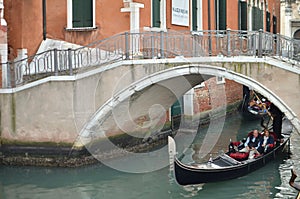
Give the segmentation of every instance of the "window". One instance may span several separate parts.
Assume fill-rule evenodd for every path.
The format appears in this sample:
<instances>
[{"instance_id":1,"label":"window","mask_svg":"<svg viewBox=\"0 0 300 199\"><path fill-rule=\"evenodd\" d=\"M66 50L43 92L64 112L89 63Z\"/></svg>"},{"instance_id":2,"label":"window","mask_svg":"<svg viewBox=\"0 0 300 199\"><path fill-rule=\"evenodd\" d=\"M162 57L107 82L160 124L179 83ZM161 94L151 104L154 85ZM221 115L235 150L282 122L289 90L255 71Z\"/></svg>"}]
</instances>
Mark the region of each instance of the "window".
<instances>
[{"instance_id":1,"label":"window","mask_svg":"<svg viewBox=\"0 0 300 199\"><path fill-rule=\"evenodd\" d=\"M216 8L216 29L219 30L226 30L227 23L226 12L227 12L226 9L226 4L227 6L226 0L215 0L216 5L215 10Z\"/></svg>"},{"instance_id":2,"label":"window","mask_svg":"<svg viewBox=\"0 0 300 199\"><path fill-rule=\"evenodd\" d=\"M78 29L95 28L95 0L68 0L68 20L67 29Z\"/></svg>"},{"instance_id":3,"label":"window","mask_svg":"<svg viewBox=\"0 0 300 199\"><path fill-rule=\"evenodd\" d=\"M270 12L267 11L266 14L266 31L269 32L271 31L271 16Z\"/></svg>"},{"instance_id":4,"label":"window","mask_svg":"<svg viewBox=\"0 0 300 199\"><path fill-rule=\"evenodd\" d=\"M221 76L217 76L216 79L216 83L219 84L224 84L225 82L225 78Z\"/></svg>"},{"instance_id":5,"label":"window","mask_svg":"<svg viewBox=\"0 0 300 199\"><path fill-rule=\"evenodd\" d=\"M152 3L152 27L155 27L160 28L161 26L161 19L160 4L161 0L153 0Z\"/></svg>"},{"instance_id":6,"label":"window","mask_svg":"<svg viewBox=\"0 0 300 199\"><path fill-rule=\"evenodd\" d=\"M247 27L247 2L245 1L240 1L240 5L239 3L240 7L239 11L240 13L240 30L245 30L249 29Z\"/></svg>"},{"instance_id":7,"label":"window","mask_svg":"<svg viewBox=\"0 0 300 199\"><path fill-rule=\"evenodd\" d=\"M202 0L192 0L192 31L197 31L202 29Z\"/></svg>"},{"instance_id":8,"label":"window","mask_svg":"<svg viewBox=\"0 0 300 199\"><path fill-rule=\"evenodd\" d=\"M300 40L300 29L296 31L295 32L293 36L294 39L299 40Z\"/></svg>"},{"instance_id":9,"label":"window","mask_svg":"<svg viewBox=\"0 0 300 199\"><path fill-rule=\"evenodd\" d=\"M152 16L151 27L155 29L151 29L153 30L157 30L166 29L166 0L152 0L152 9L151 14Z\"/></svg>"},{"instance_id":10,"label":"window","mask_svg":"<svg viewBox=\"0 0 300 199\"><path fill-rule=\"evenodd\" d=\"M263 10L261 10L261 9L257 7L253 7L252 10L252 30L257 31L261 29L263 29Z\"/></svg>"},{"instance_id":11,"label":"window","mask_svg":"<svg viewBox=\"0 0 300 199\"><path fill-rule=\"evenodd\" d=\"M198 16L197 12L198 12L197 0L192 0L192 29L193 31L197 31L198 29L198 19L196 18L198 18L197 14Z\"/></svg>"}]
</instances>

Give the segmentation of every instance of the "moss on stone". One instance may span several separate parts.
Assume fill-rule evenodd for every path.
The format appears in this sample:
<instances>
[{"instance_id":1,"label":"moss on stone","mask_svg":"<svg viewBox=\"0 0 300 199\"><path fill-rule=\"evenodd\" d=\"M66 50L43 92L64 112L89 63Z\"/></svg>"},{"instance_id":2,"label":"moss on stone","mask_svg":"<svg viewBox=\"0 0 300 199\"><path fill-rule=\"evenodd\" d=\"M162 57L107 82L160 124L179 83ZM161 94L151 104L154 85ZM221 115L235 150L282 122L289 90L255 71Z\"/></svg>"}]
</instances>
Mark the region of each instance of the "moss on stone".
<instances>
[{"instance_id":1,"label":"moss on stone","mask_svg":"<svg viewBox=\"0 0 300 199\"><path fill-rule=\"evenodd\" d=\"M59 142L42 142L26 141L14 140L10 140L2 138L1 137L1 141L0 139L2 145L20 146L31 146L35 147L40 146L47 147L72 147L73 143Z\"/></svg>"},{"instance_id":2,"label":"moss on stone","mask_svg":"<svg viewBox=\"0 0 300 199\"><path fill-rule=\"evenodd\" d=\"M11 99L11 111L12 109L11 116L11 123L12 133L15 134L16 130L16 107L15 98L15 94L10 95L12 96Z\"/></svg>"}]
</instances>

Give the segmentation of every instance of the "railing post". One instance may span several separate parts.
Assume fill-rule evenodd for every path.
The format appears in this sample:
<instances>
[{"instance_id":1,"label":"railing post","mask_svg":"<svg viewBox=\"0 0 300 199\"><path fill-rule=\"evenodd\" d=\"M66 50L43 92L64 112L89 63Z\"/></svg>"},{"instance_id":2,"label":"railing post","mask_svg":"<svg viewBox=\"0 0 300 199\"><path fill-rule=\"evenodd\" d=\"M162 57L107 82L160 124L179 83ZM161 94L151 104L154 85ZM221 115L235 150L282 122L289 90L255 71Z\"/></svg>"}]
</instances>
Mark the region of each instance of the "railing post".
<instances>
[{"instance_id":1,"label":"railing post","mask_svg":"<svg viewBox=\"0 0 300 199\"><path fill-rule=\"evenodd\" d=\"M57 50L55 47L54 52L54 72L55 76L58 76L58 59Z\"/></svg>"},{"instance_id":2,"label":"railing post","mask_svg":"<svg viewBox=\"0 0 300 199\"><path fill-rule=\"evenodd\" d=\"M208 35L209 33L208 38L209 36L208 40L209 44L208 42L208 47L209 49L208 48L209 54L209 56L212 56L212 38L210 37L212 37L211 33L212 35L211 30L209 30L209 31Z\"/></svg>"},{"instance_id":3,"label":"railing post","mask_svg":"<svg viewBox=\"0 0 300 199\"><path fill-rule=\"evenodd\" d=\"M231 38L230 37L231 29L227 29L227 56L230 57L231 57Z\"/></svg>"},{"instance_id":4,"label":"railing post","mask_svg":"<svg viewBox=\"0 0 300 199\"><path fill-rule=\"evenodd\" d=\"M128 60L129 60L129 33L127 32L125 32L125 59Z\"/></svg>"},{"instance_id":5,"label":"railing post","mask_svg":"<svg viewBox=\"0 0 300 199\"><path fill-rule=\"evenodd\" d=\"M161 58L164 58L164 37L163 33L165 32L161 31L160 34L160 50Z\"/></svg>"},{"instance_id":6,"label":"railing post","mask_svg":"<svg viewBox=\"0 0 300 199\"><path fill-rule=\"evenodd\" d=\"M195 34L191 34L192 40L192 56L195 57L197 56L196 51L197 53L196 46L196 41L195 43L196 35Z\"/></svg>"},{"instance_id":7,"label":"railing post","mask_svg":"<svg viewBox=\"0 0 300 199\"><path fill-rule=\"evenodd\" d=\"M12 84L11 83L12 79L11 81L11 70L9 62L6 63L7 67L7 83L6 88L11 88Z\"/></svg>"},{"instance_id":8,"label":"railing post","mask_svg":"<svg viewBox=\"0 0 300 199\"><path fill-rule=\"evenodd\" d=\"M73 74L72 57L72 49L70 48L68 48L68 60L69 74L70 75L72 76Z\"/></svg>"},{"instance_id":9,"label":"railing post","mask_svg":"<svg viewBox=\"0 0 300 199\"><path fill-rule=\"evenodd\" d=\"M154 46L155 46L154 36L154 32L152 32L151 39L151 58L154 59L155 50Z\"/></svg>"},{"instance_id":10,"label":"railing post","mask_svg":"<svg viewBox=\"0 0 300 199\"><path fill-rule=\"evenodd\" d=\"M280 35L278 32L276 35L276 56L280 56Z\"/></svg>"},{"instance_id":11,"label":"railing post","mask_svg":"<svg viewBox=\"0 0 300 199\"><path fill-rule=\"evenodd\" d=\"M258 41L258 58L262 58L262 46L263 42L262 41L263 37L262 33L263 35L263 30L261 29L259 30Z\"/></svg>"}]
</instances>

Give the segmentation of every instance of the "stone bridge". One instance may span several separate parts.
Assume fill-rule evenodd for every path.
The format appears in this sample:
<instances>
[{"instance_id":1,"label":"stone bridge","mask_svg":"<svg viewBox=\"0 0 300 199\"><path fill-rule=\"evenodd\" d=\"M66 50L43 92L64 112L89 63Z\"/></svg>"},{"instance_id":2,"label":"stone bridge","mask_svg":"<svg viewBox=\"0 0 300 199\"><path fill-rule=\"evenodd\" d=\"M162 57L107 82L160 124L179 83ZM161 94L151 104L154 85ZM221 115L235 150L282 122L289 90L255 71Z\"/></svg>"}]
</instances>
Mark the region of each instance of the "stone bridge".
<instances>
[{"instance_id":1,"label":"stone bridge","mask_svg":"<svg viewBox=\"0 0 300 199\"><path fill-rule=\"evenodd\" d=\"M149 128L157 115L165 111L181 96L192 88L213 76L222 77L232 80L249 87L265 96L281 110L292 123L298 132L300 131L299 117L300 113L300 69L297 59L295 45L289 44L283 38L259 32L244 34L233 34L230 30L221 35L215 33L186 35L182 38L171 34L167 36L162 33L153 33L147 38L141 34L133 36L139 40L134 40L132 35L124 34L123 49L116 45L113 50L106 48L112 44L103 43L78 49L82 52L74 51L53 50L55 67L45 67L54 71L36 71L40 68L22 60L18 63L10 64L13 75L8 76L8 88L0 89L1 127L1 137L2 143L34 143L47 142L82 145L94 138L113 135L120 130L129 133L137 132ZM149 121L142 124L137 123L139 117L149 115ZM48 56L44 56L42 60L44 65ZM95 55L104 56L99 60ZM83 67L85 59L88 67ZM63 54L68 57L64 59L61 58ZM39 78L32 81L32 77ZM79 57L85 58L80 61Z\"/></svg>"}]
</instances>

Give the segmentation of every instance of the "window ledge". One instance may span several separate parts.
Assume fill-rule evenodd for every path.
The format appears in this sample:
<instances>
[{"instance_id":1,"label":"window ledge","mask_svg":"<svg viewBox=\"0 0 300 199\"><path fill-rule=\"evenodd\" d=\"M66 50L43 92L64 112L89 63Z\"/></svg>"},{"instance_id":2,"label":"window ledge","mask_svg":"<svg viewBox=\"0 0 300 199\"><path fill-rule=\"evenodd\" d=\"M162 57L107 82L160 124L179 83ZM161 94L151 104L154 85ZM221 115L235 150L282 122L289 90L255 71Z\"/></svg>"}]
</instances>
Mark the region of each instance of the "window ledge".
<instances>
[{"instance_id":1,"label":"window ledge","mask_svg":"<svg viewBox=\"0 0 300 199\"><path fill-rule=\"evenodd\" d=\"M98 29L97 25L96 27L87 27L73 28L65 28L66 31L76 31L80 32L93 31L97 29Z\"/></svg>"},{"instance_id":2,"label":"window ledge","mask_svg":"<svg viewBox=\"0 0 300 199\"><path fill-rule=\"evenodd\" d=\"M151 27L144 27L144 29L143 27L144 31L148 31L159 32L167 32L167 29L165 28Z\"/></svg>"}]
</instances>

